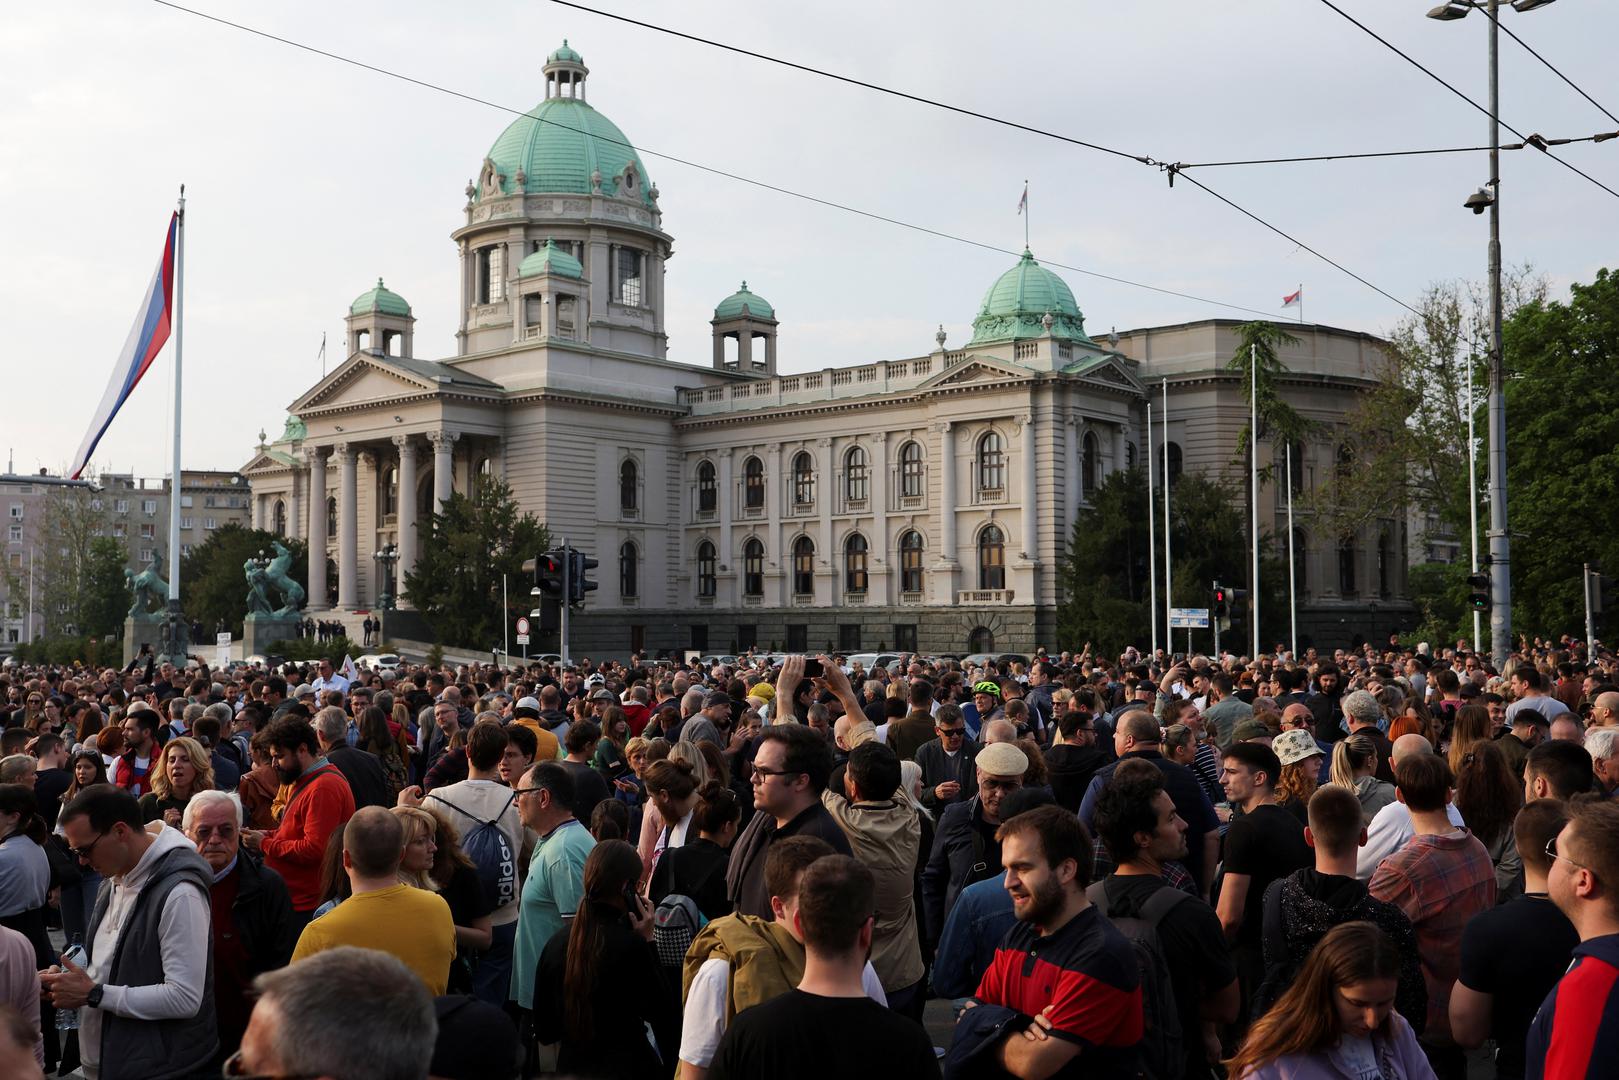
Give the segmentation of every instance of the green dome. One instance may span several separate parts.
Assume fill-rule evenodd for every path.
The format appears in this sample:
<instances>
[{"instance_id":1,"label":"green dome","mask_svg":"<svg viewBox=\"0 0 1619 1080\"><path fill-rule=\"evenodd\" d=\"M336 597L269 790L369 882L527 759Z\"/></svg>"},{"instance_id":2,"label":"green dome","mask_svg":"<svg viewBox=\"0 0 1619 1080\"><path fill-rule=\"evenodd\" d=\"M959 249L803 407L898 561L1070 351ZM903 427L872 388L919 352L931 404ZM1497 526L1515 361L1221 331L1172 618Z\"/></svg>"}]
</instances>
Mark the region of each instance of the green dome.
<instances>
[{"instance_id":1,"label":"green dome","mask_svg":"<svg viewBox=\"0 0 1619 1080\"><path fill-rule=\"evenodd\" d=\"M556 245L549 237L544 246L529 255L521 262L518 277L529 277L547 273L578 279L583 279L583 267L576 258Z\"/></svg>"},{"instance_id":2,"label":"green dome","mask_svg":"<svg viewBox=\"0 0 1619 1080\"><path fill-rule=\"evenodd\" d=\"M583 100L553 96L513 122L494 143L487 156L504 177L503 193L516 193L519 169L524 174L523 191L530 193L592 194L592 174L600 173L602 194L634 198L650 208L652 183L633 146L614 123ZM627 165L634 165L633 187L627 189L624 172Z\"/></svg>"},{"instance_id":3,"label":"green dome","mask_svg":"<svg viewBox=\"0 0 1619 1080\"><path fill-rule=\"evenodd\" d=\"M730 319L740 317L745 313L754 318L775 320L774 308L762 297L751 292L744 279L738 291L721 302L715 309L714 318L718 320Z\"/></svg>"},{"instance_id":4,"label":"green dome","mask_svg":"<svg viewBox=\"0 0 1619 1080\"><path fill-rule=\"evenodd\" d=\"M969 345L1046 336L1043 318L1048 312L1052 317L1051 336L1062 339L1088 340L1083 327L1083 318L1071 289L1061 277L1040 265L1026 248L1016 266L1002 274L986 293L974 323L974 333Z\"/></svg>"},{"instance_id":5,"label":"green dome","mask_svg":"<svg viewBox=\"0 0 1619 1080\"><path fill-rule=\"evenodd\" d=\"M567 39L563 40L562 46L547 57L547 63L564 62L569 62L583 65L583 57L569 46Z\"/></svg>"},{"instance_id":6,"label":"green dome","mask_svg":"<svg viewBox=\"0 0 1619 1080\"><path fill-rule=\"evenodd\" d=\"M409 304L400 296L384 286L383 280L380 276L375 287L360 295L351 305L350 311L352 315L368 314L374 311L389 315L408 317L412 313Z\"/></svg>"}]
</instances>

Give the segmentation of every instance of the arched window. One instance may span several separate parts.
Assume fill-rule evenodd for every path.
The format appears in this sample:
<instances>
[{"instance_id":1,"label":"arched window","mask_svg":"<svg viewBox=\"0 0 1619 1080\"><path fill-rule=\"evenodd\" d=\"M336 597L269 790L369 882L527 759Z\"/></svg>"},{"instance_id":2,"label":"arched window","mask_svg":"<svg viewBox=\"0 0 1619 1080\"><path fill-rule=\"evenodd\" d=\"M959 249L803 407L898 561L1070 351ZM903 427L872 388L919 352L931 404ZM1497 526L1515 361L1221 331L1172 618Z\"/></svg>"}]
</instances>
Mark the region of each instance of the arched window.
<instances>
[{"instance_id":1,"label":"arched window","mask_svg":"<svg viewBox=\"0 0 1619 1080\"><path fill-rule=\"evenodd\" d=\"M1396 557L1392 525L1385 523L1380 530L1378 552L1378 592L1380 597L1386 599L1392 596Z\"/></svg>"},{"instance_id":2,"label":"arched window","mask_svg":"<svg viewBox=\"0 0 1619 1080\"><path fill-rule=\"evenodd\" d=\"M717 594L717 577L716 550L711 542L704 540L697 546L697 593L699 597L712 598Z\"/></svg>"},{"instance_id":3,"label":"arched window","mask_svg":"<svg viewBox=\"0 0 1619 1080\"><path fill-rule=\"evenodd\" d=\"M801 536L794 542L792 558L792 576L793 592L797 595L805 596L812 595L814 591L814 543L808 536Z\"/></svg>"},{"instance_id":4,"label":"arched window","mask_svg":"<svg viewBox=\"0 0 1619 1080\"><path fill-rule=\"evenodd\" d=\"M619 590L621 599L631 599L638 596L638 554L636 546L633 542L627 541L621 545L619 553Z\"/></svg>"},{"instance_id":5,"label":"arched window","mask_svg":"<svg viewBox=\"0 0 1619 1080\"><path fill-rule=\"evenodd\" d=\"M923 589L923 539L919 532L912 530L905 533L900 539L901 571L901 591L905 593L921 593Z\"/></svg>"},{"instance_id":6,"label":"arched window","mask_svg":"<svg viewBox=\"0 0 1619 1080\"><path fill-rule=\"evenodd\" d=\"M793 501L796 507L802 508L812 506L814 502L814 465L812 455L806 451L801 451L792 458Z\"/></svg>"},{"instance_id":7,"label":"arched window","mask_svg":"<svg viewBox=\"0 0 1619 1080\"><path fill-rule=\"evenodd\" d=\"M849 450L845 457L845 498L850 502L864 502L868 496L869 481L866 451L858 445Z\"/></svg>"},{"instance_id":8,"label":"arched window","mask_svg":"<svg viewBox=\"0 0 1619 1080\"><path fill-rule=\"evenodd\" d=\"M1183 472L1183 454L1180 445L1174 442L1169 442L1160 450L1157 466L1158 471L1153 479L1155 483L1162 482L1164 461L1167 453L1169 482L1171 488L1177 483Z\"/></svg>"},{"instance_id":9,"label":"arched window","mask_svg":"<svg viewBox=\"0 0 1619 1080\"><path fill-rule=\"evenodd\" d=\"M908 441L900 449L901 493L904 498L919 498L923 496L925 479L924 475L923 452L921 445L915 441Z\"/></svg>"},{"instance_id":10,"label":"arched window","mask_svg":"<svg viewBox=\"0 0 1619 1080\"><path fill-rule=\"evenodd\" d=\"M1339 446L1336 457L1336 470L1339 483L1347 482L1351 477L1355 461L1355 450L1350 444L1344 443Z\"/></svg>"},{"instance_id":11,"label":"arched window","mask_svg":"<svg viewBox=\"0 0 1619 1080\"><path fill-rule=\"evenodd\" d=\"M398 484L399 478L398 469L390 466L385 473L382 492L383 513L386 517L396 515L398 511L399 497Z\"/></svg>"},{"instance_id":12,"label":"arched window","mask_svg":"<svg viewBox=\"0 0 1619 1080\"><path fill-rule=\"evenodd\" d=\"M765 475L763 462L756 456L749 456L744 463L744 504L746 509L755 510L764 508L765 503Z\"/></svg>"},{"instance_id":13,"label":"arched window","mask_svg":"<svg viewBox=\"0 0 1619 1080\"><path fill-rule=\"evenodd\" d=\"M984 590L1001 590L1005 588L1005 541L1003 532L995 525L988 525L980 533L978 539L978 588Z\"/></svg>"},{"instance_id":14,"label":"arched window","mask_svg":"<svg viewBox=\"0 0 1619 1080\"><path fill-rule=\"evenodd\" d=\"M845 570L846 574L845 587L848 593L863 593L867 591L868 581L867 565L868 545L863 535L857 533L850 535L845 544Z\"/></svg>"},{"instance_id":15,"label":"arched window","mask_svg":"<svg viewBox=\"0 0 1619 1080\"><path fill-rule=\"evenodd\" d=\"M337 603L339 594L339 573L337 563L332 558L327 558L326 581L327 602L329 606L335 607Z\"/></svg>"},{"instance_id":16,"label":"arched window","mask_svg":"<svg viewBox=\"0 0 1619 1080\"><path fill-rule=\"evenodd\" d=\"M998 432L991 431L983 435L978 442L976 455L977 473L977 487L980 494L999 494L1004 491L1006 466L1003 442Z\"/></svg>"},{"instance_id":17,"label":"arched window","mask_svg":"<svg viewBox=\"0 0 1619 1080\"><path fill-rule=\"evenodd\" d=\"M1098 440L1094 432L1086 432L1083 438L1081 468L1083 492L1087 499L1091 498L1099 485L1100 459Z\"/></svg>"},{"instance_id":18,"label":"arched window","mask_svg":"<svg viewBox=\"0 0 1619 1080\"><path fill-rule=\"evenodd\" d=\"M638 507L638 469L634 459L626 458L621 464L619 472L619 488L621 512L625 514L634 514Z\"/></svg>"},{"instance_id":19,"label":"arched window","mask_svg":"<svg viewBox=\"0 0 1619 1080\"><path fill-rule=\"evenodd\" d=\"M287 531L287 510L285 501L278 499L274 505L272 517L273 521L273 530L277 536L285 536Z\"/></svg>"},{"instance_id":20,"label":"arched window","mask_svg":"<svg viewBox=\"0 0 1619 1080\"><path fill-rule=\"evenodd\" d=\"M326 505L326 534L328 539L336 539L338 530L338 506L336 497L328 497Z\"/></svg>"},{"instance_id":21,"label":"arched window","mask_svg":"<svg viewBox=\"0 0 1619 1080\"><path fill-rule=\"evenodd\" d=\"M1307 537L1303 529L1296 527L1293 531L1294 590L1297 597L1303 600L1308 594L1307 554L1308 546Z\"/></svg>"},{"instance_id":22,"label":"arched window","mask_svg":"<svg viewBox=\"0 0 1619 1080\"><path fill-rule=\"evenodd\" d=\"M1137 460L1137 451L1136 444L1132 441L1126 442L1126 467L1134 467Z\"/></svg>"},{"instance_id":23,"label":"arched window","mask_svg":"<svg viewBox=\"0 0 1619 1080\"><path fill-rule=\"evenodd\" d=\"M1339 564L1339 593L1345 597L1357 596L1356 567L1358 552L1354 537L1347 537L1340 541L1338 552Z\"/></svg>"},{"instance_id":24,"label":"arched window","mask_svg":"<svg viewBox=\"0 0 1619 1080\"><path fill-rule=\"evenodd\" d=\"M1304 491L1304 446L1302 442L1294 440L1285 452L1289 455L1289 459L1286 463L1288 467L1290 489L1295 495Z\"/></svg>"},{"instance_id":25,"label":"arched window","mask_svg":"<svg viewBox=\"0 0 1619 1080\"><path fill-rule=\"evenodd\" d=\"M746 596L758 597L763 595L764 547L761 541L756 538L749 538L743 545L743 591Z\"/></svg>"},{"instance_id":26,"label":"arched window","mask_svg":"<svg viewBox=\"0 0 1619 1080\"><path fill-rule=\"evenodd\" d=\"M717 488L715 468L712 462L705 460L698 465L698 508L700 513L711 514L717 510Z\"/></svg>"},{"instance_id":27,"label":"arched window","mask_svg":"<svg viewBox=\"0 0 1619 1080\"><path fill-rule=\"evenodd\" d=\"M988 628L980 626L973 629L970 633L968 643L968 652L974 654L993 652L995 647L993 634Z\"/></svg>"}]
</instances>

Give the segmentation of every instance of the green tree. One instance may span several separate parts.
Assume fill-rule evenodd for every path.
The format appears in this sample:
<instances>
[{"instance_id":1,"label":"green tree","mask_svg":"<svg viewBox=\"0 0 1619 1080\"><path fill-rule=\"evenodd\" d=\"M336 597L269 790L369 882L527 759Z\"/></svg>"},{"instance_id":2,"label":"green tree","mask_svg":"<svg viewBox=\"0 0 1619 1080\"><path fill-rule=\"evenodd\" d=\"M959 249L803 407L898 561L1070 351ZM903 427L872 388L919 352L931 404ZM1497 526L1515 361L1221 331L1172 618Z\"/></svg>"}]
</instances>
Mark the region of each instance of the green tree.
<instances>
[{"instance_id":1,"label":"green tree","mask_svg":"<svg viewBox=\"0 0 1619 1080\"><path fill-rule=\"evenodd\" d=\"M1312 424L1281 397L1278 381L1289 371L1279 354L1280 347L1298 345L1299 339L1277 322L1252 321L1238 327L1238 344L1227 366L1227 371L1241 376L1241 393L1252 411L1256 399L1261 439L1275 439L1280 444L1301 439L1311 430ZM1251 423L1245 423L1238 436L1238 448L1243 465L1247 467ZM1268 472L1262 469L1262 477L1268 479Z\"/></svg>"},{"instance_id":2,"label":"green tree","mask_svg":"<svg viewBox=\"0 0 1619 1080\"><path fill-rule=\"evenodd\" d=\"M432 625L439 640L452 646L483 649L501 640L504 624L529 609L527 578L522 571L522 563L543 553L551 545L546 528L531 514L521 511L506 484L492 477L480 477L472 496L456 493L437 511L418 523L419 553L415 569L405 576L405 593ZM509 610L502 611L502 575L524 586L516 590Z\"/></svg>"},{"instance_id":3,"label":"green tree","mask_svg":"<svg viewBox=\"0 0 1619 1080\"><path fill-rule=\"evenodd\" d=\"M92 539L86 563L82 632L94 638L119 634L132 602L132 594L125 576L126 549L116 540L103 535Z\"/></svg>"},{"instance_id":4,"label":"green tree","mask_svg":"<svg viewBox=\"0 0 1619 1080\"><path fill-rule=\"evenodd\" d=\"M215 530L182 561L181 572L183 606L188 617L202 624L208 635L221 620L237 636L241 635L247 608L248 586L244 571L246 560L264 555L274 557L272 542L279 541L293 553L288 574L307 590L307 545L302 541L283 538L273 533L230 523ZM272 592L272 603L280 598Z\"/></svg>"},{"instance_id":5,"label":"green tree","mask_svg":"<svg viewBox=\"0 0 1619 1080\"><path fill-rule=\"evenodd\" d=\"M1614 373L1619 357L1619 274L1603 268L1590 284L1573 284L1567 303L1536 299L1521 306L1504 326L1504 355L1510 377L1506 384L1509 523L1513 538L1511 567L1514 627L1519 634L1553 636L1566 632L1584 635L1581 563L1592 562L1609 574L1619 573L1619 380ZM1605 613L1607 630L1619 627L1619 612Z\"/></svg>"},{"instance_id":6,"label":"green tree","mask_svg":"<svg viewBox=\"0 0 1619 1080\"><path fill-rule=\"evenodd\" d=\"M1147 492L1142 466L1109 475L1074 521L1069 550L1058 567L1062 598L1056 616L1061 647L1076 649L1088 641L1103 655L1113 655L1129 644L1144 647L1150 644ZM1174 606L1207 607L1213 580L1245 588L1250 575L1251 557L1246 542L1238 489L1195 471L1180 476L1171 491L1171 544ZM1267 555L1261 562L1261 628L1268 641L1281 636L1271 631L1285 622L1286 587L1285 564ZM1247 652L1251 640L1245 613L1238 612L1222 644L1238 652ZM1201 649L1212 648L1211 631L1194 631L1194 644ZM1158 516L1158 570L1161 583L1163 521ZM1184 632L1178 630L1173 648L1183 648Z\"/></svg>"},{"instance_id":7,"label":"green tree","mask_svg":"<svg viewBox=\"0 0 1619 1080\"><path fill-rule=\"evenodd\" d=\"M105 594L98 596L92 587L93 580L105 588L105 573L92 577L95 568L93 554L98 539L107 539L108 520L98 496L88 487L53 486L30 523L30 544L38 561L36 570L39 592L39 609L44 615L44 637L72 637L89 633L92 621L98 620ZM116 632L117 626L107 627L103 619L96 622L101 632ZM119 547L118 578L122 578L122 551Z\"/></svg>"}]
</instances>

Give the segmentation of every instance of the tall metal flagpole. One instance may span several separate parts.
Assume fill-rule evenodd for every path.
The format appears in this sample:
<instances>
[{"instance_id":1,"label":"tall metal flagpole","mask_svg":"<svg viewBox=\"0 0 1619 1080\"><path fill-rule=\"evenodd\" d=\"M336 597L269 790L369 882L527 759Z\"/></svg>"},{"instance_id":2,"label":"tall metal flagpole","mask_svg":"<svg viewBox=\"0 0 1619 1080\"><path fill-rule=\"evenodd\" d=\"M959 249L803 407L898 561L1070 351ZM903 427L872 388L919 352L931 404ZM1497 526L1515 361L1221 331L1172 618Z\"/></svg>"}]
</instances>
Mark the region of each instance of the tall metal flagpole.
<instances>
[{"instance_id":1,"label":"tall metal flagpole","mask_svg":"<svg viewBox=\"0 0 1619 1080\"><path fill-rule=\"evenodd\" d=\"M1471 536L1471 574L1477 574L1479 569L1478 499L1477 484L1477 448L1475 430L1475 414L1473 379L1475 364L1469 354L1467 369L1468 374L1467 393L1470 532ZM1473 622L1472 649L1476 652L1480 651L1482 628L1481 623L1482 613L1476 609L1472 612Z\"/></svg>"},{"instance_id":2,"label":"tall metal flagpole","mask_svg":"<svg viewBox=\"0 0 1619 1080\"><path fill-rule=\"evenodd\" d=\"M181 433L182 429L182 376L185 245L186 219L184 187L182 183L177 210L173 328L173 368L172 453L169 525L168 637L166 645L171 662L183 668L188 650L188 633L182 613L180 572L181 546L179 541L182 479Z\"/></svg>"},{"instance_id":3,"label":"tall metal flagpole","mask_svg":"<svg viewBox=\"0 0 1619 1080\"><path fill-rule=\"evenodd\" d=\"M1286 445L1286 470L1287 514L1288 582L1289 596L1290 650L1296 659L1298 653L1297 640L1296 607L1296 581L1293 514L1293 488L1291 466L1291 455L1292 443L1290 439Z\"/></svg>"},{"instance_id":4,"label":"tall metal flagpole","mask_svg":"<svg viewBox=\"0 0 1619 1080\"><path fill-rule=\"evenodd\" d=\"M1170 495L1170 462L1167 420L1167 377L1162 384L1163 401L1162 418L1164 430L1163 446L1164 450L1163 501L1165 541L1164 545L1165 575L1166 636L1168 648L1173 652L1173 639L1171 609L1173 605L1172 586Z\"/></svg>"},{"instance_id":5,"label":"tall metal flagpole","mask_svg":"<svg viewBox=\"0 0 1619 1080\"><path fill-rule=\"evenodd\" d=\"M1305 322L1304 311L1304 302L1302 292L1302 282L1298 284L1299 309L1299 321L1302 326Z\"/></svg>"},{"instance_id":6,"label":"tall metal flagpole","mask_svg":"<svg viewBox=\"0 0 1619 1080\"><path fill-rule=\"evenodd\" d=\"M1257 409L1257 347L1251 345L1250 358L1250 401L1251 405L1250 450L1252 497L1252 569L1249 592L1253 647L1253 657L1257 660L1260 654L1259 609L1259 487L1257 463L1258 420Z\"/></svg>"},{"instance_id":7,"label":"tall metal flagpole","mask_svg":"<svg viewBox=\"0 0 1619 1080\"><path fill-rule=\"evenodd\" d=\"M1156 581L1156 522L1154 488L1153 445L1151 403L1150 396L1146 402L1146 466L1145 470L1147 482L1149 530L1149 621L1151 628L1151 656L1155 659L1158 649L1158 631L1156 619L1157 604Z\"/></svg>"}]
</instances>

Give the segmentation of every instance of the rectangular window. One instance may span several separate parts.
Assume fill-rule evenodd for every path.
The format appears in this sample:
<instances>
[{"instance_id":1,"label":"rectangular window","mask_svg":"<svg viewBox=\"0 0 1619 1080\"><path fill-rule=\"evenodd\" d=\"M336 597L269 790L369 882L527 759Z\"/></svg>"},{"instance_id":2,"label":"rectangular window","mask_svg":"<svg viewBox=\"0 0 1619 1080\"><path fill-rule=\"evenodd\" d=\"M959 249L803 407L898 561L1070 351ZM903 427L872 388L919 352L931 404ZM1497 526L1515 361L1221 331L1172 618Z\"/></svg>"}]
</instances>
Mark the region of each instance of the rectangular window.
<instances>
[{"instance_id":1,"label":"rectangular window","mask_svg":"<svg viewBox=\"0 0 1619 1080\"><path fill-rule=\"evenodd\" d=\"M215 508L218 504L215 496L209 495L204 497L204 508ZM181 504L185 505L185 500L183 499Z\"/></svg>"},{"instance_id":2,"label":"rectangular window","mask_svg":"<svg viewBox=\"0 0 1619 1080\"><path fill-rule=\"evenodd\" d=\"M794 653L803 653L807 651L807 624L787 624L786 629L786 651Z\"/></svg>"},{"instance_id":3,"label":"rectangular window","mask_svg":"<svg viewBox=\"0 0 1619 1080\"><path fill-rule=\"evenodd\" d=\"M144 564L152 562L155 557L154 549L148 548L142 548L140 551L140 562Z\"/></svg>"},{"instance_id":4,"label":"rectangular window","mask_svg":"<svg viewBox=\"0 0 1619 1080\"><path fill-rule=\"evenodd\" d=\"M21 525L14 525L9 526L9 539L13 542L20 542L23 537L23 530Z\"/></svg>"},{"instance_id":5,"label":"rectangular window","mask_svg":"<svg viewBox=\"0 0 1619 1080\"><path fill-rule=\"evenodd\" d=\"M125 524L121 522L117 522L113 524L113 536L116 538L124 538L127 534L127 528Z\"/></svg>"},{"instance_id":6,"label":"rectangular window","mask_svg":"<svg viewBox=\"0 0 1619 1080\"><path fill-rule=\"evenodd\" d=\"M181 500L182 508L189 509L193 507L194 503L194 497L190 495L182 495Z\"/></svg>"},{"instance_id":7,"label":"rectangular window","mask_svg":"<svg viewBox=\"0 0 1619 1080\"><path fill-rule=\"evenodd\" d=\"M181 551L183 557L189 557L192 552L192 544L182 544Z\"/></svg>"},{"instance_id":8,"label":"rectangular window","mask_svg":"<svg viewBox=\"0 0 1619 1080\"><path fill-rule=\"evenodd\" d=\"M617 269L618 299L621 304L631 307L640 307L642 303L642 271L643 255L640 251L629 248L619 248Z\"/></svg>"},{"instance_id":9,"label":"rectangular window","mask_svg":"<svg viewBox=\"0 0 1619 1080\"><path fill-rule=\"evenodd\" d=\"M150 516L155 515L157 508L157 501L149 499L142 502L142 511L145 515Z\"/></svg>"},{"instance_id":10,"label":"rectangular window","mask_svg":"<svg viewBox=\"0 0 1619 1080\"><path fill-rule=\"evenodd\" d=\"M22 566L22 556L21 552L12 552L9 558L10 564L13 569L20 569Z\"/></svg>"},{"instance_id":11,"label":"rectangular window","mask_svg":"<svg viewBox=\"0 0 1619 1080\"><path fill-rule=\"evenodd\" d=\"M707 624L693 624L690 629L690 649L706 652L709 647L709 628Z\"/></svg>"},{"instance_id":12,"label":"rectangular window","mask_svg":"<svg viewBox=\"0 0 1619 1080\"><path fill-rule=\"evenodd\" d=\"M103 504L101 499L91 499L90 506L91 510L98 513L103 510Z\"/></svg>"},{"instance_id":13,"label":"rectangular window","mask_svg":"<svg viewBox=\"0 0 1619 1080\"><path fill-rule=\"evenodd\" d=\"M208 517L204 519L203 528L206 530L213 530L218 527L216 518L212 517Z\"/></svg>"},{"instance_id":14,"label":"rectangular window","mask_svg":"<svg viewBox=\"0 0 1619 1080\"><path fill-rule=\"evenodd\" d=\"M894 624L894 634L895 650L902 652L917 652L917 628L916 624Z\"/></svg>"},{"instance_id":15,"label":"rectangular window","mask_svg":"<svg viewBox=\"0 0 1619 1080\"><path fill-rule=\"evenodd\" d=\"M180 520L180 527L184 530L188 530L194 528L194 519L189 516L183 516Z\"/></svg>"},{"instance_id":16,"label":"rectangular window","mask_svg":"<svg viewBox=\"0 0 1619 1080\"><path fill-rule=\"evenodd\" d=\"M155 539L155 525L150 523L141 523L139 535L141 539Z\"/></svg>"},{"instance_id":17,"label":"rectangular window","mask_svg":"<svg viewBox=\"0 0 1619 1080\"><path fill-rule=\"evenodd\" d=\"M13 503L10 507L10 516L12 520L17 521L23 520L24 514L24 509L22 504L18 503Z\"/></svg>"},{"instance_id":18,"label":"rectangular window","mask_svg":"<svg viewBox=\"0 0 1619 1080\"><path fill-rule=\"evenodd\" d=\"M129 500L125 499L119 499L115 501L115 512L121 514L128 513L129 509Z\"/></svg>"},{"instance_id":19,"label":"rectangular window","mask_svg":"<svg viewBox=\"0 0 1619 1080\"><path fill-rule=\"evenodd\" d=\"M861 624L839 624L839 650L846 652L858 652L861 648Z\"/></svg>"},{"instance_id":20,"label":"rectangular window","mask_svg":"<svg viewBox=\"0 0 1619 1080\"><path fill-rule=\"evenodd\" d=\"M738 624L737 629L737 650L744 652L757 647L758 641L758 629L757 624Z\"/></svg>"}]
</instances>

